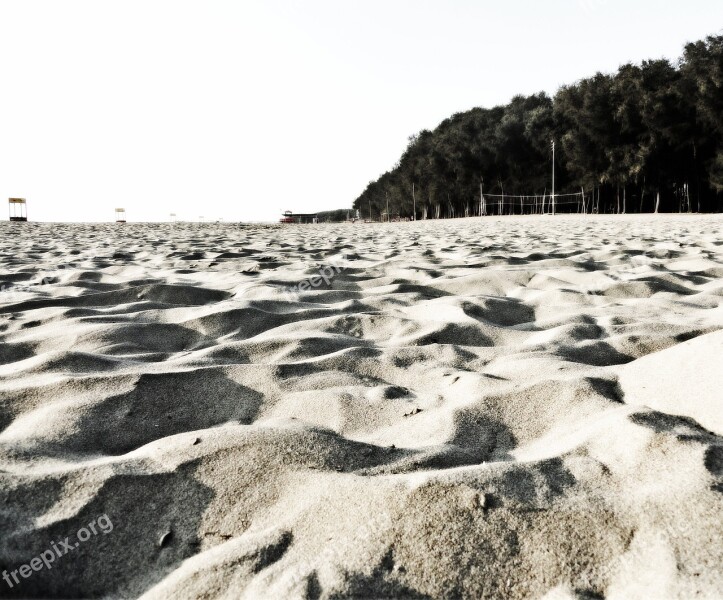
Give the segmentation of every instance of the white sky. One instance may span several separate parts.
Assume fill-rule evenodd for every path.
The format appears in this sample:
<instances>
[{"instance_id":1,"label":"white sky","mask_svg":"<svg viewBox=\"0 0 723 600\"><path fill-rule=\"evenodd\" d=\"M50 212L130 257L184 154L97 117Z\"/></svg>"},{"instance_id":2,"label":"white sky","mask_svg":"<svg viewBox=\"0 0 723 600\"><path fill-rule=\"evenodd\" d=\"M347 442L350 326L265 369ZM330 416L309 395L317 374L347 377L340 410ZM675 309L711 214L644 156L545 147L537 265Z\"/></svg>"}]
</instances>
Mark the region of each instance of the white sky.
<instances>
[{"instance_id":1,"label":"white sky","mask_svg":"<svg viewBox=\"0 0 723 600\"><path fill-rule=\"evenodd\" d=\"M504 103L517 93L549 92L599 70L611 72L624 62L660 57L678 58L684 44L720 30L723 25L723 3L719 0L517 0L303 0L233 1L135 0L0 0L0 198L26 196L31 221L112 221L115 206L126 207L129 221L166 220L171 211L186 219L277 220L281 211L309 212L349 206L367 183L395 164L412 133L435 126L456 111Z\"/></svg>"}]
</instances>

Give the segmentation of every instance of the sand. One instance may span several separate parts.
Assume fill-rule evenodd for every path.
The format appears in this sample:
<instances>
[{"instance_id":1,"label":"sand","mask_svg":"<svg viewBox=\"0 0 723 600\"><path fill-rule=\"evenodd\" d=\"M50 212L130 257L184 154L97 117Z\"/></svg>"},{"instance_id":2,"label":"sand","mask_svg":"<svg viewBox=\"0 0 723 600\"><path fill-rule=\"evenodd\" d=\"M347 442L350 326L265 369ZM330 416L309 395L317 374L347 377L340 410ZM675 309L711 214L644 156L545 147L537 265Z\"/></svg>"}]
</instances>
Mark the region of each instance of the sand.
<instances>
[{"instance_id":1,"label":"sand","mask_svg":"<svg viewBox=\"0 0 723 600\"><path fill-rule=\"evenodd\" d=\"M0 497L2 501L0 561L2 597L287 598L720 598L723 592L723 215L633 215L481 218L396 224L277 226L218 224L0 224Z\"/></svg>"}]
</instances>

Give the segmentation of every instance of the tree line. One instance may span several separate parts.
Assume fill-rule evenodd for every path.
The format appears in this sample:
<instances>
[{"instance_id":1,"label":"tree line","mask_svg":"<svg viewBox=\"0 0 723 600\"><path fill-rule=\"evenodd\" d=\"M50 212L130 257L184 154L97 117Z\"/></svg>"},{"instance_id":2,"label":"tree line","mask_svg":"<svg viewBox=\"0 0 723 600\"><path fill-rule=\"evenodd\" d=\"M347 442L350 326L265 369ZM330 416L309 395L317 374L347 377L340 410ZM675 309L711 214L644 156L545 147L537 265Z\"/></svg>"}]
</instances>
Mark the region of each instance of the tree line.
<instances>
[{"instance_id":1,"label":"tree line","mask_svg":"<svg viewBox=\"0 0 723 600\"><path fill-rule=\"evenodd\" d=\"M320 223L333 222L343 222L347 220L352 215L353 211L347 208L343 209L338 209L327 211L323 211L316 214Z\"/></svg>"},{"instance_id":2,"label":"tree line","mask_svg":"<svg viewBox=\"0 0 723 600\"><path fill-rule=\"evenodd\" d=\"M440 218L486 214L534 212L551 193L552 144L555 140L555 193L578 193L583 201L558 203L558 212L711 212L723 210L723 34L685 45L683 56L674 64L664 59L624 65L614 74L599 74L560 88L552 99L545 93L514 97L507 105L490 108L477 108L451 116L432 131L424 130L409 138L409 144L395 167L368 185L352 206L365 218L381 219L383 215L423 218ZM536 195L535 202L512 198L521 195Z\"/></svg>"}]
</instances>

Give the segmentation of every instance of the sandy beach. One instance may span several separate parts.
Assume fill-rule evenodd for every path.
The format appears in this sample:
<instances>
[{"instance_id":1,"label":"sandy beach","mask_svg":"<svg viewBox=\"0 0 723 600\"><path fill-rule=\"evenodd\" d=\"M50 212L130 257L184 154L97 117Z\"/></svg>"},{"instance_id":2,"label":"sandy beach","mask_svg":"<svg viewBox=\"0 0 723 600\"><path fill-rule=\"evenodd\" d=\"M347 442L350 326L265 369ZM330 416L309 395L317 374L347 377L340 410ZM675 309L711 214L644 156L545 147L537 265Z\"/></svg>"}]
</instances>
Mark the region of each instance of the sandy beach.
<instances>
[{"instance_id":1,"label":"sandy beach","mask_svg":"<svg viewBox=\"0 0 723 600\"><path fill-rule=\"evenodd\" d=\"M720 598L723 589L723 215L662 215L493 217L409 223L312 225L0 223L0 465L2 597L287 598Z\"/></svg>"}]
</instances>

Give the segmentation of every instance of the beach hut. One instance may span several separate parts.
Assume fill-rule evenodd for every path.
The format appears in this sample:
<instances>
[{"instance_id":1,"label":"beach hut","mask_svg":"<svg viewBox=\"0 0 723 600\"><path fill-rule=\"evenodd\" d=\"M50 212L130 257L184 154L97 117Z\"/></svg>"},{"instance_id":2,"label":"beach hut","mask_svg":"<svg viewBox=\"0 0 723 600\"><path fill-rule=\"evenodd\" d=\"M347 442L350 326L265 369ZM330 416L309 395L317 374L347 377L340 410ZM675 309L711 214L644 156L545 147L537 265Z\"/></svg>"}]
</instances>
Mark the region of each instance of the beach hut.
<instances>
[{"instance_id":1,"label":"beach hut","mask_svg":"<svg viewBox=\"0 0 723 600\"><path fill-rule=\"evenodd\" d=\"M279 222L282 223L299 223L303 224L314 223L318 223L318 215L315 213L294 213L288 210L284 212L282 217Z\"/></svg>"},{"instance_id":2,"label":"beach hut","mask_svg":"<svg viewBox=\"0 0 723 600\"><path fill-rule=\"evenodd\" d=\"M9 198L8 202L9 206L9 221L27 221L27 215L26 198Z\"/></svg>"},{"instance_id":3,"label":"beach hut","mask_svg":"<svg viewBox=\"0 0 723 600\"><path fill-rule=\"evenodd\" d=\"M123 208L116 208L115 210L116 222L119 223L126 223L126 218L125 209Z\"/></svg>"}]
</instances>

